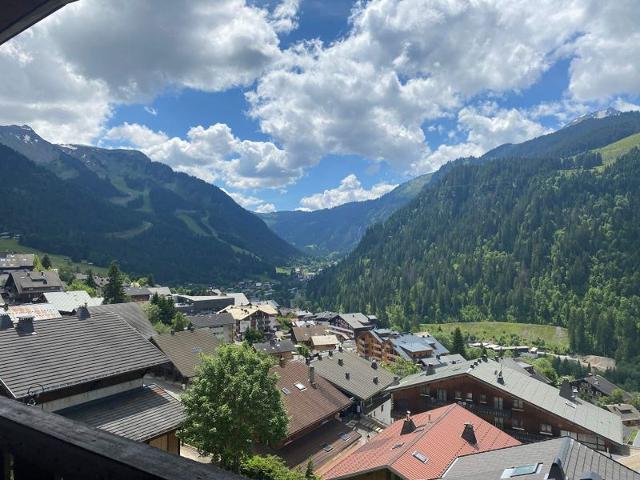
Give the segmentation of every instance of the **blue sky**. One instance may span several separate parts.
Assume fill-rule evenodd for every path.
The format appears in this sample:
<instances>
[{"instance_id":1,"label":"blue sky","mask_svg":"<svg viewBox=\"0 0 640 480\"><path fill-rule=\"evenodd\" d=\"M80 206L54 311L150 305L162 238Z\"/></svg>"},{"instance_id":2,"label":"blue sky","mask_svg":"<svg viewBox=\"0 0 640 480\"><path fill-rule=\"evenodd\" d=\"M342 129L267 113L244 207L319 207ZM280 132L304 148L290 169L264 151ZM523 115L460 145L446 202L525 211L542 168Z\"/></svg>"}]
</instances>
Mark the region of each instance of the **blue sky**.
<instances>
[{"instance_id":1,"label":"blue sky","mask_svg":"<svg viewBox=\"0 0 640 480\"><path fill-rule=\"evenodd\" d=\"M631 19L640 17L639 3L622 0L612 5L593 0L528 2L524 0L475 2L423 0L372 0L355 4L347 1L293 0L247 1L165 0L88 0L66 7L29 32L0 47L0 70L13 73L0 81L0 123L28 123L50 141L141 149L150 157L222 187L246 208L258 211L322 208L380 196L408 178L431 171L459 156L477 155L504 142L518 142L556 129L580 114L612 105L623 110L638 109L640 89L640 27Z\"/></svg>"}]
</instances>

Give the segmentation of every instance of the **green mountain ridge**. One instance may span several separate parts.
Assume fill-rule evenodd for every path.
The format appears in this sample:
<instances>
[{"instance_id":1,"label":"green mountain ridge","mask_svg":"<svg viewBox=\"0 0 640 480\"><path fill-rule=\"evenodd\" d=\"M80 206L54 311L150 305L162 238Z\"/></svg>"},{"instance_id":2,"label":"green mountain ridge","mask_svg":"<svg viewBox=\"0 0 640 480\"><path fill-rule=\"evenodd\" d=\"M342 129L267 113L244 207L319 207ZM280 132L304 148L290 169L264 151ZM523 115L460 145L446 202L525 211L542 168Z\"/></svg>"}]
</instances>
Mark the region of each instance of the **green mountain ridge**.
<instances>
[{"instance_id":1,"label":"green mountain ridge","mask_svg":"<svg viewBox=\"0 0 640 480\"><path fill-rule=\"evenodd\" d=\"M413 201L370 229L353 252L345 260L323 272L307 286L308 306L339 311L365 311L405 331L424 323L492 320L567 326L571 348L578 352L614 356L620 361L634 361L640 354L639 333L640 297L640 150L630 140L615 161L603 165L600 153L592 151L614 144L640 131L640 113L627 113L605 118L589 118L552 134L517 145L499 147L483 158L458 160L441 169Z\"/></svg>"},{"instance_id":2,"label":"green mountain ridge","mask_svg":"<svg viewBox=\"0 0 640 480\"><path fill-rule=\"evenodd\" d=\"M413 199L431 179L432 174L426 174L403 183L390 192L376 199L358 202L349 202L332 208L313 211L282 211L260 215L270 228L281 237L307 254L328 258L342 257L353 249L371 225L386 220L390 215Z\"/></svg>"},{"instance_id":3,"label":"green mountain ridge","mask_svg":"<svg viewBox=\"0 0 640 480\"><path fill-rule=\"evenodd\" d=\"M160 281L206 283L274 275L276 266L302 254L276 235L254 214L243 209L219 188L183 173L175 172L166 165L152 161L140 152L129 150L112 150L76 145L59 146L48 143L27 127L0 127L0 149L0 189L4 199L0 223L4 229L21 233L25 245L105 265L112 259L118 259L126 271L143 274L152 272Z\"/></svg>"}]
</instances>

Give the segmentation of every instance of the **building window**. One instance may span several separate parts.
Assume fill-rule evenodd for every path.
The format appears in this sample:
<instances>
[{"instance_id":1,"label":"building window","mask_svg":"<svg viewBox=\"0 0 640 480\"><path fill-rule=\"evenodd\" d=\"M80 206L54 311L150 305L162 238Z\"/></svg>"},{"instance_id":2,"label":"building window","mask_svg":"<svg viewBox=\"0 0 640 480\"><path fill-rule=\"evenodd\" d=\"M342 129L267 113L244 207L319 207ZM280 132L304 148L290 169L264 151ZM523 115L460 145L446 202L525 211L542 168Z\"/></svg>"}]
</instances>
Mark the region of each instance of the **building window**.
<instances>
[{"instance_id":1,"label":"building window","mask_svg":"<svg viewBox=\"0 0 640 480\"><path fill-rule=\"evenodd\" d=\"M420 395L423 396L429 396L430 394L430 389L429 385L421 385L420 388Z\"/></svg>"},{"instance_id":2,"label":"building window","mask_svg":"<svg viewBox=\"0 0 640 480\"><path fill-rule=\"evenodd\" d=\"M501 397L494 397L494 409L498 410L502 410L503 408L503 398Z\"/></svg>"},{"instance_id":3,"label":"building window","mask_svg":"<svg viewBox=\"0 0 640 480\"><path fill-rule=\"evenodd\" d=\"M487 403L487 399L486 394L480 394L479 397L479 402L483 404L485 404Z\"/></svg>"},{"instance_id":4,"label":"building window","mask_svg":"<svg viewBox=\"0 0 640 480\"><path fill-rule=\"evenodd\" d=\"M519 399L514 399L513 402L513 409L516 410L523 410L524 408L524 404L523 400Z\"/></svg>"},{"instance_id":5,"label":"building window","mask_svg":"<svg viewBox=\"0 0 640 480\"><path fill-rule=\"evenodd\" d=\"M494 417L494 425L499 428L502 429L504 428L504 422L503 417Z\"/></svg>"},{"instance_id":6,"label":"building window","mask_svg":"<svg viewBox=\"0 0 640 480\"><path fill-rule=\"evenodd\" d=\"M462 398L462 392L460 391L455 391L455 399L457 400L461 400Z\"/></svg>"},{"instance_id":7,"label":"building window","mask_svg":"<svg viewBox=\"0 0 640 480\"><path fill-rule=\"evenodd\" d=\"M541 424L540 427L540 433L543 434L548 435L552 435L552 426L549 424Z\"/></svg>"},{"instance_id":8,"label":"building window","mask_svg":"<svg viewBox=\"0 0 640 480\"><path fill-rule=\"evenodd\" d=\"M438 401L442 402L446 402L447 400L447 391L443 389L438 389L437 392L437 397Z\"/></svg>"},{"instance_id":9,"label":"building window","mask_svg":"<svg viewBox=\"0 0 640 480\"><path fill-rule=\"evenodd\" d=\"M470 392L469 392L465 394L465 400L469 402L472 402L473 400L473 394Z\"/></svg>"},{"instance_id":10,"label":"building window","mask_svg":"<svg viewBox=\"0 0 640 480\"><path fill-rule=\"evenodd\" d=\"M518 430L524 430L524 422L522 418L519 418L516 417L512 418L512 428Z\"/></svg>"}]
</instances>

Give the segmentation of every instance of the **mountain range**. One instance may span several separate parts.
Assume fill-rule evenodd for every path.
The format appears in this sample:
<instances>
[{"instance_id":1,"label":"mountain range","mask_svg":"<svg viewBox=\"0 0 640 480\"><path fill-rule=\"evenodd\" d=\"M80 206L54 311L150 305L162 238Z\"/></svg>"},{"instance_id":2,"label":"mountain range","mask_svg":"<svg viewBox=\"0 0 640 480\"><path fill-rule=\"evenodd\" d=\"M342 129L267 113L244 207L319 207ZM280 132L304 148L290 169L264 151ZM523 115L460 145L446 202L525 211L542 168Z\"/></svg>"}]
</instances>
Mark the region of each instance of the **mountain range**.
<instances>
[{"instance_id":1,"label":"mountain range","mask_svg":"<svg viewBox=\"0 0 640 480\"><path fill-rule=\"evenodd\" d=\"M116 258L127 272L142 274L153 273L159 281L204 283L229 281L254 276L268 276L275 273L275 267L302 254L271 231L259 217L241 207L221 189L189 175L176 172L166 165L152 161L141 152L130 150L104 149L78 145L54 145L44 140L27 126L8 126L0 128L0 190L3 200L0 204L0 225L3 230L20 233L24 244L41 250L67 255L76 261L84 260L103 265Z\"/></svg>"},{"instance_id":2,"label":"mountain range","mask_svg":"<svg viewBox=\"0 0 640 480\"><path fill-rule=\"evenodd\" d=\"M430 180L433 174L425 174L401 184L390 192L376 199L357 202L350 202L331 208L312 211L282 211L260 215L270 228L281 237L307 254L330 259L342 257L353 249L371 225L386 220L390 215L413 199Z\"/></svg>"},{"instance_id":3,"label":"mountain range","mask_svg":"<svg viewBox=\"0 0 640 480\"><path fill-rule=\"evenodd\" d=\"M553 133L516 145L503 145L480 158L462 159L449 163L435 174L417 196L383 222L369 229L353 252L343 261L326 270L307 285L308 307L344 311L365 311L404 331L425 323L493 320L560 325L568 328L572 350L611 356L626 362L640 355L638 321L640 306L640 111L585 118Z\"/></svg>"}]
</instances>

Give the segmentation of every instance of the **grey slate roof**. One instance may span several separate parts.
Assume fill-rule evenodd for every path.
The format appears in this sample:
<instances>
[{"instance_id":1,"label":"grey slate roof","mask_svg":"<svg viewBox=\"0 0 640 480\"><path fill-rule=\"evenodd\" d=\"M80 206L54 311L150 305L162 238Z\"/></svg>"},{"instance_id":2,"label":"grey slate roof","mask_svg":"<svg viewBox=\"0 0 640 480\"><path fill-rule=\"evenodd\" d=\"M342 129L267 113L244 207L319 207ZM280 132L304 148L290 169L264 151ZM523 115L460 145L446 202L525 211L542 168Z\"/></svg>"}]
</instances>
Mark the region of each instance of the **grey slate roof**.
<instances>
[{"instance_id":1,"label":"grey slate roof","mask_svg":"<svg viewBox=\"0 0 640 480\"><path fill-rule=\"evenodd\" d=\"M151 340L164 352L183 377L190 378L196 376L196 368L201 364L201 354L208 355L212 355L220 343L211 331L206 329L197 329L159 335L154 336Z\"/></svg>"},{"instance_id":2,"label":"grey slate roof","mask_svg":"<svg viewBox=\"0 0 640 480\"><path fill-rule=\"evenodd\" d=\"M589 384L596 390L607 396L611 395L615 389L621 388L611 382L604 377L598 374L589 375L575 382L585 382ZM631 395L627 392L623 390L623 395L626 400L631 400Z\"/></svg>"},{"instance_id":3,"label":"grey slate roof","mask_svg":"<svg viewBox=\"0 0 640 480\"><path fill-rule=\"evenodd\" d=\"M19 272L12 272L11 277L19 294L28 289L29 292L44 291L63 290L63 285L57 273L53 271L33 272L17 271Z\"/></svg>"},{"instance_id":4,"label":"grey slate roof","mask_svg":"<svg viewBox=\"0 0 640 480\"><path fill-rule=\"evenodd\" d=\"M88 293L82 289L78 291L54 292L44 293L45 300L56 308L60 313L71 313L76 311L81 305L94 306L103 304L103 297L94 298L90 297Z\"/></svg>"},{"instance_id":5,"label":"grey slate roof","mask_svg":"<svg viewBox=\"0 0 640 480\"><path fill-rule=\"evenodd\" d=\"M30 386L39 384L47 391L59 390L72 386L129 372L142 370L169 362L167 358L122 319L111 313L92 314L89 318L82 319L72 316L34 321L35 334L21 334L14 328L0 329L0 383L4 384L14 398L22 398L27 395Z\"/></svg>"},{"instance_id":6,"label":"grey slate roof","mask_svg":"<svg viewBox=\"0 0 640 480\"><path fill-rule=\"evenodd\" d=\"M136 330L144 337L148 340L157 333L150 322L146 313L141 305L135 302L128 302L130 303L111 304L96 306L90 306L89 310L91 314L112 313L120 317Z\"/></svg>"},{"instance_id":7,"label":"grey slate roof","mask_svg":"<svg viewBox=\"0 0 640 480\"><path fill-rule=\"evenodd\" d=\"M622 424L617 416L588 402L578 398L573 403L559 395L559 390L551 385L547 385L531 377L511 368L502 369L501 363L490 359L486 361L469 361L453 365L449 365L438 368L433 374L418 373L404 378L398 384L389 388L390 391L399 390L448 378L467 375L518 398L541 409L563 418L614 442L618 444L623 444ZM504 383L498 383L496 372L502 370Z\"/></svg>"},{"instance_id":8,"label":"grey slate roof","mask_svg":"<svg viewBox=\"0 0 640 480\"><path fill-rule=\"evenodd\" d=\"M0 270L9 269L32 269L34 262L34 254L0 254Z\"/></svg>"},{"instance_id":9,"label":"grey slate roof","mask_svg":"<svg viewBox=\"0 0 640 480\"><path fill-rule=\"evenodd\" d=\"M370 322L366 315L359 313L342 313L338 315L342 319L354 329L362 328L362 327L370 325Z\"/></svg>"},{"instance_id":10,"label":"grey slate roof","mask_svg":"<svg viewBox=\"0 0 640 480\"><path fill-rule=\"evenodd\" d=\"M148 288L144 287L126 287L125 286L124 291L127 296L151 296L151 292Z\"/></svg>"},{"instance_id":11,"label":"grey slate roof","mask_svg":"<svg viewBox=\"0 0 640 480\"><path fill-rule=\"evenodd\" d=\"M442 478L446 480L499 480L503 478L512 478L502 476L506 469L520 466L541 464L536 473L514 476L519 480L541 480L545 479L554 480L580 480L584 474L592 472L599 474L605 480L640 480L640 474L626 467L605 455L589 448L570 438L564 437L541 442L501 449L458 457Z\"/></svg>"},{"instance_id":12,"label":"grey slate roof","mask_svg":"<svg viewBox=\"0 0 640 480\"><path fill-rule=\"evenodd\" d=\"M187 316L187 320L196 328L206 328L221 327L227 325L235 325L235 321L232 315L228 313L224 312L224 313L207 314L201 315L197 315Z\"/></svg>"},{"instance_id":13,"label":"grey slate roof","mask_svg":"<svg viewBox=\"0 0 640 480\"><path fill-rule=\"evenodd\" d=\"M185 419L184 409L180 401L155 384L138 388L56 412L63 416L135 441L146 441L179 428Z\"/></svg>"},{"instance_id":14,"label":"grey slate roof","mask_svg":"<svg viewBox=\"0 0 640 480\"><path fill-rule=\"evenodd\" d=\"M261 352L269 354L289 352L295 352L296 348L292 341L284 338L284 340L269 342L255 343L253 346L255 350Z\"/></svg>"},{"instance_id":15,"label":"grey slate roof","mask_svg":"<svg viewBox=\"0 0 640 480\"><path fill-rule=\"evenodd\" d=\"M334 351L332 356L324 356L312 362L315 367L317 374L323 377L340 389L348 394L363 400L370 398L379 392L384 390L394 382L394 375L377 363L377 368L372 368L372 363L354 353L345 351ZM374 383L374 377L378 377L378 383ZM343 360L343 365L339 364L339 360ZM346 373L349 373L349 379L346 378Z\"/></svg>"},{"instance_id":16,"label":"grey slate roof","mask_svg":"<svg viewBox=\"0 0 640 480\"><path fill-rule=\"evenodd\" d=\"M434 355L445 355L450 352L431 335L418 335L409 333L391 337L390 339L399 355L408 360L411 358L406 352L410 352L410 353L428 350L432 350Z\"/></svg>"}]
</instances>

